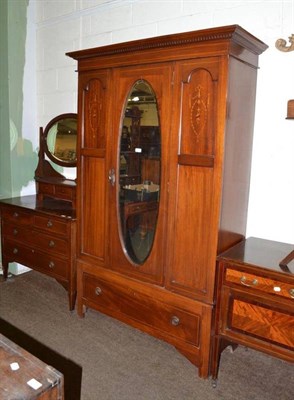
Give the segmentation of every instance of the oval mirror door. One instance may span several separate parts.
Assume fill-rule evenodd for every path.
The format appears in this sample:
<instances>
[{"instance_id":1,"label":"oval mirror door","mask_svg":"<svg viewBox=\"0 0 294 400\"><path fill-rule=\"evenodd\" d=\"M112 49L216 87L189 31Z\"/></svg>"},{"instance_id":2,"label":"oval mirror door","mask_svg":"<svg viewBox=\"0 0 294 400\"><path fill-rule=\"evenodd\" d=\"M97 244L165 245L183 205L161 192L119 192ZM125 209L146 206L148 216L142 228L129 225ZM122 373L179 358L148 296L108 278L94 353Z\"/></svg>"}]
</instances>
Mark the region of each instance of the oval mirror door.
<instances>
[{"instance_id":1,"label":"oval mirror door","mask_svg":"<svg viewBox=\"0 0 294 400\"><path fill-rule=\"evenodd\" d=\"M156 96L151 86L143 79L135 83L130 92L125 106L120 139L119 166L119 189L118 193L121 229L121 235L124 249L132 262L139 265L144 263L151 251L155 235L160 195L160 174L161 142L159 118Z\"/></svg>"}]
</instances>

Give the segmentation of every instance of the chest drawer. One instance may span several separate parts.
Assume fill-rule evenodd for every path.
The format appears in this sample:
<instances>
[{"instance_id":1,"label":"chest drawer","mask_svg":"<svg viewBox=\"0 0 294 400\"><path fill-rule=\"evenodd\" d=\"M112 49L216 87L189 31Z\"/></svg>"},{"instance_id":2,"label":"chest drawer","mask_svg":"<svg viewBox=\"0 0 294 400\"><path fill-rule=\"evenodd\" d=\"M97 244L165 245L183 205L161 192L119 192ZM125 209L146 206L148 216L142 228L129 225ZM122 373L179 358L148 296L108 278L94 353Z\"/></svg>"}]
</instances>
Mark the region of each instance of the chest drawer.
<instances>
[{"instance_id":1,"label":"chest drawer","mask_svg":"<svg viewBox=\"0 0 294 400\"><path fill-rule=\"evenodd\" d=\"M40 192L45 195L48 195L54 197L60 198L66 200L73 200L75 196L75 193L72 186L68 187L63 185L54 184L50 183L50 184L42 182L38 182L38 186L39 192Z\"/></svg>"},{"instance_id":2,"label":"chest drawer","mask_svg":"<svg viewBox=\"0 0 294 400\"><path fill-rule=\"evenodd\" d=\"M19 243L5 239L4 240L4 250L5 256L14 261L19 262L26 265L31 268L44 272L54 277L67 278L68 270L68 262L66 259L62 259L55 255L51 254L25 246Z\"/></svg>"},{"instance_id":3,"label":"chest drawer","mask_svg":"<svg viewBox=\"0 0 294 400\"><path fill-rule=\"evenodd\" d=\"M11 209L4 209L1 216L2 220L6 220L17 224L26 225L31 225L34 223L34 219L32 214L21 211L15 208Z\"/></svg>"},{"instance_id":4,"label":"chest drawer","mask_svg":"<svg viewBox=\"0 0 294 400\"><path fill-rule=\"evenodd\" d=\"M6 224L5 221L2 226L4 236L9 238L17 242L24 243L28 246L28 245L35 249L39 248L47 252L54 252L58 253L62 256L67 256L69 249L68 244L66 240L48 234L42 233L33 229L24 228L23 226L19 226L10 224Z\"/></svg>"},{"instance_id":5,"label":"chest drawer","mask_svg":"<svg viewBox=\"0 0 294 400\"><path fill-rule=\"evenodd\" d=\"M96 308L106 312L110 309L115 315L122 314L145 325L151 326L169 335L190 343L197 346L199 345L200 321L200 316L155 300L138 292L128 288L96 278L88 274L83 274L83 290L84 298Z\"/></svg>"},{"instance_id":6,"label":"chest drawer","mask_svg":"<svg viewBox=\"0 0 294 400\"><path fill-rule=\"evenodd\" d=\"M224 287L221 300L222 306L222 322L220 332L229 337L242 337L246 336L247 340L255 341L259 339L264 341L264 346L270 346L273 344L294 351L294 309L280 305L278 302L274 303L253 295L249 295L246 291L240 291L228 287Z\"/></svg>"},{"instance_id":7,"label":"chest drawer","mask_svg":"<svg viewBox=\"0 0 294 400\"><path fill-rule=\"evenodd\" d=\"M39 191L40 191L45 194L52 195L54 194L54 185L45 183L43 182L38 182L38 187Z\"/></svg>"},{"instance_id":8,"label":"chest drawer","mask_svg":"<svg viewBox=\"0 0 294 400\"><path fill-rule=\"evenodd\" d=\"M225 283L230 285L232 283L244 288L249 288L254 291L259 292L268 293L280 297L292 299L294 305L294 279L292 284L288 283L278 280L262 276L258 274L254 273L254 274L237 270L231 268L227 268L225 275Z\"/></svg>"},{"instance_id":9,"label":"chest drawer","mask_svg":"<svg viewBox=\"0 0 294 400\"><path fill-rule=\"evenodd\" d=\"M67 187L62 185L63 186L56 186L55 190L55 194L58 196L62 196L63 199L72 199L73 197L73 191L71 187Z\"/></svg>"},{"instance_id":10,"label":"chest drawer","mask_svg":"<svg viewBox=\"0 0 294 400\"><path fill-rule=\"evenodd\" d=\"M62 235L67 235L68 233L69 225L67 221L63 221L59 219L36 215L34 219L34 223L36 227L46 231L51 232Z\"/></svg>"}]
</instances>

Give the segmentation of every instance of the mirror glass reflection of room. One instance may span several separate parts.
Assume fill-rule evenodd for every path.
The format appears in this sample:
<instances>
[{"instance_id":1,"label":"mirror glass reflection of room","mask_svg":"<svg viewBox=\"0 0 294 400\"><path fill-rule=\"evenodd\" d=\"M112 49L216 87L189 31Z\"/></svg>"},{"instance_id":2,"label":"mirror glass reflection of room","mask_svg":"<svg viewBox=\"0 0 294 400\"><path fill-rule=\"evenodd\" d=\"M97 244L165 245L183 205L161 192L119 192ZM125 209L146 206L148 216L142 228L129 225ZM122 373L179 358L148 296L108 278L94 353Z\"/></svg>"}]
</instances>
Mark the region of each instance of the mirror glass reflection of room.
<instances>
[{"instance_id":1,"label":"mirror glass reflection of room","mask_svg":"<svg viewBox=\"0 0 294 400\"><path fill-rule=\"evenodd\" d=\"M150 253L154 239L156 227L160 194L160 163L161 147L159 117L156 96L151 86L143 79L134 84L129 94L125 108L120 141L119 165L120 169L119 184L119 205L123 245L132 261L136 264L143 264Z\"/></svg>"},{"instance_id":2,"label":"mirror glass reflection of room","mask_svg":"<svg viewBox=\"0 0 294 400\"><path fill-rule=\"evenodd\" d=\"M77 119L69 117L62 119L58 120L49 130L47 136L47 143L48 149L55 158L64 162L75 162L76 160L77 129Z\"/></svg>"}]
</instances>

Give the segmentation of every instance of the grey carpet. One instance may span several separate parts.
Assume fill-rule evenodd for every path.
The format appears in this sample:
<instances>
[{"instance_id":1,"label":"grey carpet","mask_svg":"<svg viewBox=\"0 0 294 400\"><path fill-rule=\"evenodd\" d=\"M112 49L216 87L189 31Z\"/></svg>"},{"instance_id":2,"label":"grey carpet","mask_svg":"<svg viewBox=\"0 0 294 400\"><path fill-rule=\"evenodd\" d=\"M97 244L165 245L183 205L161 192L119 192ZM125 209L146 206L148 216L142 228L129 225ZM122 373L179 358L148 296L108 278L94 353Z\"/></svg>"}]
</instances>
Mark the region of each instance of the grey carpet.
<instances>
[{"instance_id":1,"label":"grey carpet","mask_svg":"<svg viewBox=\"0 0 294 400\"><path fill-rule=\"evenodd\" d=\"M227 348L222 355L217 389L212 388L211 381L198 378L197 369L171 346L115 320L92 310L88 311L84 319L78 317L76 313L68 311L67 293L56 281L33 271L0 283L0 317L61 355L82 367L81 400L88 400L259 400L289 400L294 398L294 387L293 364L288 363L239 346L232 354Z\"/></svg>"}]
</instances>

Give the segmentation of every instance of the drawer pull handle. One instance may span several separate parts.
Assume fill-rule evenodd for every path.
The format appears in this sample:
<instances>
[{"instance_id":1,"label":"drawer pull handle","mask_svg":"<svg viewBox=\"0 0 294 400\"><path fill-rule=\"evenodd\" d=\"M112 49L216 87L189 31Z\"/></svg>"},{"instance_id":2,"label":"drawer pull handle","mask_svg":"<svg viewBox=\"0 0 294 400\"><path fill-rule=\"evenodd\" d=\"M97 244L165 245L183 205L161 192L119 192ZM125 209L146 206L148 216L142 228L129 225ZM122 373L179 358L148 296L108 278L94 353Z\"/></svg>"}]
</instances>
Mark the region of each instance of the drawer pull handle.
<instances>
[{"instance_id":1,"label":"drawer pull handle","mask_svg":"<svg viewBox=\"0 0 294 400\"><path fill-rule=\"evenodd\" d=\"M54 268L55 266L54 262L52 261L50 261L49 264L49 268Z\"/></svg>"},{"instance_id":2,"label":"drawer pull handle","mask_svg":"<svg viewBox=\"0 0 294 400\"><path fill-rule=\"evenodd\" d=\"M49 243L49 247L51 247L51 248L55 246L55 242L52 240L50 240Z\"/></svg>"},{"instance_id":3,"label":"drawer pull handle","mask_svg":"<svg viewBox=\"0 0 294 400\"><path fill-rule=\"evenodd\" d=\"M13 215L14 218L18 218L19 214L16 212L14 212Z\"/></svg>"},{"instance_id":4,"label":"drawer pull handle","mask_svg":"<svg viewBox=\"0 0 294 400\"><path fill-rule=\"evenodd\" d=\"M180 319L176 316L172 316L170 323L171 321L171 325L176 326L178 326L180 323Z\"/></svg>"},{"instance_id":5,"label":"drawer pull handle","mask_svg":"<svg viewBox=\"0 0 294 400\"><path fill-rule=\"evenodd\" d=\"M17 254L18 253L18 249L16 248L13 249L13 254Z\"/></svg>"},{"instance_id":6,"label":"drawer pull handle","mask_svg":"<svg viewBox=\"0 0 294 400\"><path fill-rule=\"evenodd\" d=\"M241 284L245 286L250 287L258 285L258 280L255 278L251 280L246 280L248 279L244 276L242 276L240 280Z\"/></svg>"},{"instance_id":7,"label":"drawer pull handle","mask_svg":"<svg viewBox=\"0 0 294 400\"><path fill-rule=\"evenodd\" d=\"M277 286L274 286L273 289L273 291L277 293L281 292L282 288L281 290L281 287Z\"/></svg>"},{"instance_id":8,"label":"drawer pull handle","mask_svg":"<svg viewBox=\"0 0 294 400\"><path fill-rule=\"evenodd\" d=\"M50 220L48 220L47 225L47 227L52 227L53 226L53 222Z\"/></svg>"},{"instance_id":9,"label":"drawer pull handle","mask_svg":"<svg viewBox=\"0 0 294 400\"><path fill-rule=\"evenodd\" d=\"M18 231L15 227L13 230L13 234L15 237L18 233Z\"/></svg>"},{"instance_id":10,"label":"drawer pull handle","mask_svg":"<svg viewBox=\"0 0 294 400\"><path fill-rule=\"evenodd\" d=\"M96 287L95 290L95 294L98 296L102 294L102 289L100 287Z\"/></svg>"},{"instance_id":11,"label":"drawer pull handle","mask_svg":"<svg viewBox=\"0 0 294 400\"><path fill-rule=\"evenodd\" d=\"M289 294L291 298L294 298L294 288L290 288L292 289L289 289Z\"/></svg>"}]
</instances>

